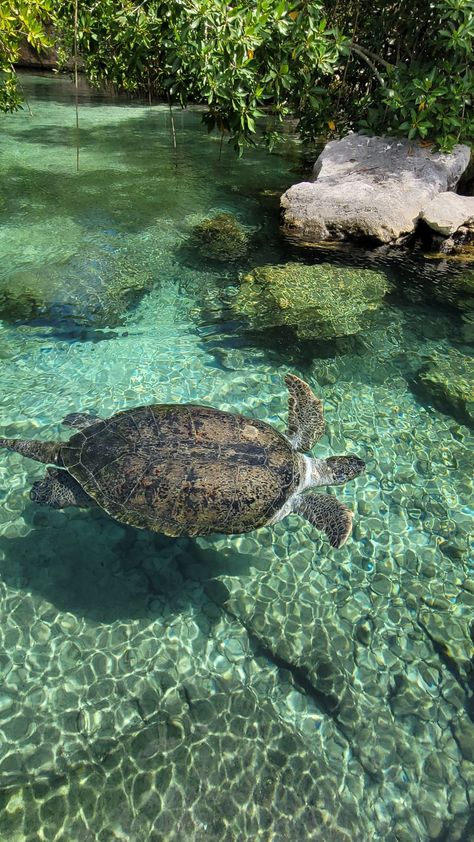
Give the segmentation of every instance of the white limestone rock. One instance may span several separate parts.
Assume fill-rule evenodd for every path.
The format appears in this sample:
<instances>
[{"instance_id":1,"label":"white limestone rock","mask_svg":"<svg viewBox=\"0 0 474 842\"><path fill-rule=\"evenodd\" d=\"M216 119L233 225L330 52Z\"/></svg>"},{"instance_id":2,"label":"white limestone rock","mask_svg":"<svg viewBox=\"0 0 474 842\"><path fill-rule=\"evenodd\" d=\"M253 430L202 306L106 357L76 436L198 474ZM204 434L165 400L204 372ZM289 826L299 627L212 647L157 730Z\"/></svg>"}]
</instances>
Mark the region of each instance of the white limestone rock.
<instances>
[{"instance_id":1,"label":"white limestone rock","mask_svg":"<svg viewBox=\"0 0 474 842\"><path fill-rule=\"evenodd\" d=\"M444 192L439 194L428 203L422 210L421 217L431 229L440 234L447 236L452 234L463 226L469 228L474 227L474 196L464 196L449 192Z\"/></svg>"},{"instance_id":2,"label":"white limestone rock","mask_svg":"<svg viewBox=\"0 0 474 842\"><path fill-rule=\"evenodd\" d=\"M341 140L329 142L315 163L312 181L293 185L281 198L284 232L296 239L311 242L352 238L369 238L382 243L393 242L413 231L422 211L437 194L453 190L469 164L470 148L464 145L457 145L451 153L441 153L402 139L366 136L351 134Z\"/></svg>"}]
</instances>

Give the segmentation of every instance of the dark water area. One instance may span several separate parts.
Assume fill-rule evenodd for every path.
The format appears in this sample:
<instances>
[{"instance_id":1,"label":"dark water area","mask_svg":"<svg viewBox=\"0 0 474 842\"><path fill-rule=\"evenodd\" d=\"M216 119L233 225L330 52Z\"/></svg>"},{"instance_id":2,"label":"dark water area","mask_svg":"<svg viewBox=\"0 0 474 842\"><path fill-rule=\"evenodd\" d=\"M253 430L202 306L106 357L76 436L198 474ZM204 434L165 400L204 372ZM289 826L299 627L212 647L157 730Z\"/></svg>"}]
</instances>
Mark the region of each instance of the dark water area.
<instances>
[{"instance_id":1,"label":"dark water area","mask_svg":"<svg viewBox=\"0 0 474 842\"><path fill-rule=\"evenodd\" d=\"M0 118L0 435L65 441L71 432L60 423L68 413L86 410L104 417L144 403L195 402L259 418L284 431L287 417L286 372L302 376L325 402L326 430L313 455L355 453L367 462L366 474L334 491L355 513L353 535L340 551L331 549L326 538L297 516L243 535L173 539L121 525L98 508L54 510L29 501L30 485L44 474L44 466L3 450L0 456L0 840L7 842L162 842L294 842L464 842L474 839L474 738L473 715L474 567L472 550L473 268L458 261L424 254L422 249L303 248L284 240L279 231L279 195L301 177L299 148L293 138L276 155L253 149L240 160L202 126L200 110L174 111L175 149L169 108L126 103L83 91L79 99L79 139L75 127L74 90L68 79L25 75L23 82L30 109ZM241 294L253 269L291 263L352 271L372 269L388 286L381 305L362 314L359 333L308 337L285 303L280 321L269 326L245 315ZM219 214L232 215L242 243L227 254L196 243L196 227Z\"/></svg>"}]
</instances>

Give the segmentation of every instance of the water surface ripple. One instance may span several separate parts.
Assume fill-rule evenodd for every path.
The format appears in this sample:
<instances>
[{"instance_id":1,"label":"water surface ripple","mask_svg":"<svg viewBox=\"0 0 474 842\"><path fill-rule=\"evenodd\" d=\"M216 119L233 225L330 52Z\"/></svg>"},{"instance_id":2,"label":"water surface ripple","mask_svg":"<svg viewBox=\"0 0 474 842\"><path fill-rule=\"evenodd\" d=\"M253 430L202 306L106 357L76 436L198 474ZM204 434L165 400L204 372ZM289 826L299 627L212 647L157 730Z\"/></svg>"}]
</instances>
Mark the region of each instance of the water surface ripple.
<instances>
[{"instance_id":1,"label":"water surface ripple","mask_svg":"<svg viewBox=\"0 0 474 842\"><path fill-rule=\"evenodd\" d=\"M57 511L32 504L27 493L45 467L10 453L0 454L0 838L9 842L160 842L237 842L307 840L318 842L457 842L474 838L474 733L472 723L473 566L469 550L472 509L472 432L454 410L419 390L418 372L435 353L469 355L468 321L464 312L443 303L439 291L458 281L460 267L408 253L396 255L355 249L305 251L282 241L278 233L278 195L300 177L292 145L280 155L250 152L241 160L201 127L199 111L174 112L178 148L173 148L169 109L141 107L83 93L80 104L80 169L77 173L73 97L70 82L46 77L24 77L31 110L1 118L0 279L1 435L67 439L61 418L81 409L104 415L147 402L196 401L264 419L284 430L287 398L282 378L289 369L308 380L325 402L327 429L316 454L355 452L368 462L366 475L336 492L356 513L353 538L338 552L297 517L247 535L174 540L124 527L97 509ZM358 337L322 342L298 341L290 331L251 332L231 308L241 274L254 266L291 260L340 263L385 271L393 293ZM217 212L233 213L250 238L251 250L234 261L209 260L188 247L192 226Z\"/></svg>"}]
</instances>

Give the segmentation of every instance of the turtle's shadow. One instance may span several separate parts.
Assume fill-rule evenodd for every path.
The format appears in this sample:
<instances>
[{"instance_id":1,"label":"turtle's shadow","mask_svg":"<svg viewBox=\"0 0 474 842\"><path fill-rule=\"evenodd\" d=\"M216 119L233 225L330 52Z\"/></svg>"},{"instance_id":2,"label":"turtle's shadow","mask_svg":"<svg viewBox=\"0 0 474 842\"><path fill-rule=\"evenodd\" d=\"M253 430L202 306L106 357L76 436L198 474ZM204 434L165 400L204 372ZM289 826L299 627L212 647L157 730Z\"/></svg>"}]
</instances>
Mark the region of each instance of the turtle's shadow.
<instances>
[{"instance_id":1,"label":"turtle's shadow","mask_svg":"<svg viewBox=\"0 0 474 842\"><path fill-rule=\"evenodd\" d=\"M192 604L199 610L206 598L208 580L225 572L241 575L249 565L247 559L229 559L228 555L204 550L192 539L184 538L176 539L119 524L97 508L86 511L77 509L58 511L28 502L23 513L23 519L30 532L21 536L0 536L0 578L9 586L20 591L29 591L42 597L58 609L99 622L159 617L166 609L167 615L180 613Z\"/></svg>"}]
</instances>

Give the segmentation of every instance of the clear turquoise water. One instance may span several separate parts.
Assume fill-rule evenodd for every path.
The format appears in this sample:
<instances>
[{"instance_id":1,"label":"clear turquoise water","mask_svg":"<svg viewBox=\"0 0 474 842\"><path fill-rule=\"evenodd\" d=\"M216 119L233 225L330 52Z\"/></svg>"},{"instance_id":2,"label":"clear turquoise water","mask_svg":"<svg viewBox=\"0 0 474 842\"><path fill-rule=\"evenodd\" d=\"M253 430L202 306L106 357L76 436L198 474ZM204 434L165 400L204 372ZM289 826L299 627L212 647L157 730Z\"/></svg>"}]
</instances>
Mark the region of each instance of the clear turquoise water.
<instances>
[{"instance_id":1,"label":"clear turquoise water","mask_svg":"<svg viewBox=\"0 0 474 842\"><path fill-rule=\"evenodd\" d=\"M73 98L69 82L29 76L24 80L32 111L1 118L0 295L9 290L11 315L0 323L0 429L13 437L68 438L60 419L83 408L105 415L145 402L195 401L263 418L284 430L287 398L282 378L289 369L304 377L324 399L328 430L317 453L355 452L368 461L368 474L336 491L356 512L354 536L339 552L296 517L246 535L174 540L126 528L99 511L53 510L31 504L27 493L44 467L3 451L0 460L0 839L5 842L209 840L284 840L417 842L473 839L474 731L471 720L474 578L469 546L472 509L472 433L446 404L433 405L416 387L417 373L435 351L469 353L466 323L457 310L438 303L432 291L449 284L459 270L412 254L395 257L356 250L304 253L279 239L278 195L301 176L289 156L251 152L241 161L201 128L199 112L176 113L177 149L173 150L169 110L126 105L83 94L80 107L80 168L77 174ZM323 343L299 343L287 333L253 334L234 318L228 306L244 269L290 259L327 260L384 269L396 288L370 328L355 338ZM193 225L218 210L232 212L252 236L253 250L238 263L215 264L185 247ZM134 305L121 310L107 292L111 277L119 290L132 286ZM14 306L34 301L18 319Z\"/></svg>"}]
</instances>

